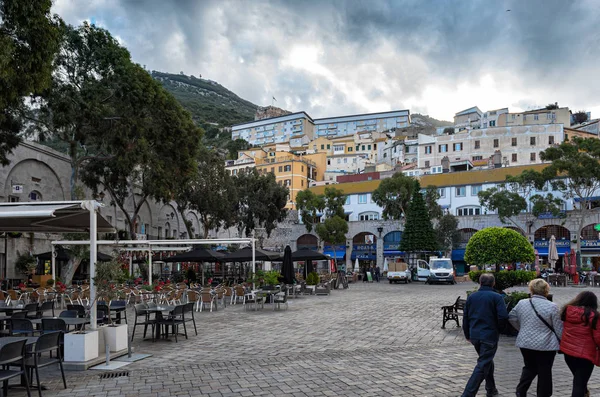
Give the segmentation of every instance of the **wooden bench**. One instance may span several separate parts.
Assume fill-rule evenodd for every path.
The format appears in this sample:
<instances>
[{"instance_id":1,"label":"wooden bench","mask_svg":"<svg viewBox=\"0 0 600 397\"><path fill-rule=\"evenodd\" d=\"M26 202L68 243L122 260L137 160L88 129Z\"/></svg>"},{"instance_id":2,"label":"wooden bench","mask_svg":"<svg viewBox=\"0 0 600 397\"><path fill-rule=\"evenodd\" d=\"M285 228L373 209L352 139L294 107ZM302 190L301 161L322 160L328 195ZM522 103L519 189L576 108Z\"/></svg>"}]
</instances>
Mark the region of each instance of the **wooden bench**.
<instances>
[{"instance_id":1,"label":"wooden bench","mask_svg":"<svg viewBox=\"0 0 600 397\"><path fill-rule=\"evenodd\" d=\"M463 316L463 311L466 301L465 299L461 299L459 296L453 305L445 306L442 307L443 311L443 323L441 328L445 330L445 325L447 321L452 321L452 320L456 321L457 327L460 327L459 316Z\"/></svg>"}]
</instances>

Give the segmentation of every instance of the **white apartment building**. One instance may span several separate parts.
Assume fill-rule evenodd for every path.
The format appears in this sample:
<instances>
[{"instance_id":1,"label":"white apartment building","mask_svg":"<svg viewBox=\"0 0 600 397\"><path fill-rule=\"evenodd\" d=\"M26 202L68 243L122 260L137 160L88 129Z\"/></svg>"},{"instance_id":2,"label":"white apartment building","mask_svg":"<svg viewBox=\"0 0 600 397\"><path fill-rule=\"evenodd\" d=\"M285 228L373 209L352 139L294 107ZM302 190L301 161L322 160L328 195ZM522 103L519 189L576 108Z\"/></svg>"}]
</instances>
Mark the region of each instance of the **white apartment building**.
<instances>
[{"instance_id":1,"label":"white apartment building","mask_svg":"<svg viewBox=\"0 0 600 397\"><path fill-rule=\"evenodd\" d=\"M335 154L327 157L327 166L324 179L327 181L336 181L337 176L362 173L369 162L368 156L364 154Z\"/></svg>"},{"instance_id":2,"label":"white apartment building","mask_svg":"<svg viewBox=\"0 0 600 397\"><path fill-rule=\"evenodd\" d=\"M496 127L500 125L498 123L499 119L502 119L501 115L508 114L509 110L508 108L504 108L500 109L492 110L484 112L481 121L481 128Z\"/></svg>"},{"instance_id":3,"label":"white apartment building","mask_svg":"<svg viewBox=\"0 0 600 397\"><path fill-rule=\"evenodd\" d=\"M393 131L397 128L404 128L410 125L410 110L399 110L395 111L354 115L317 119L314 120L315 130L315 137L323 137L344 136L367 132L380 132Z\"/></svg>"},{"instance_id":4,"label":"white apartment building","mask_svg":"<svg viewBox=\"0 0 600 397\"><path fill-rule=\"evenodd\" d=\"M293 139L302 138L306 136L309 141L313 139L314 124L312 118L304 112L296 112L288 115L259 120L232 126L232 140L240 139L244 139L252 145L258 145L258 146L276 143L286 143Z\"/></svg>"},{"instance_id":5,"label":"white apartment building","mask_svg":"<svg viewBox=\"0 0 600 397\"><path fill-rule=\"evenodd\" d=\"M494 154L500 153L500 161L503 166L521 166L541 163L540 152L552 145L562 143L565 137L562 124L547 124L509 127L495 127L483 129L464 130L456 134L435 136L419 135L418 140L418 167L425 172L434 173L442 173L442 160L446 157L454 171L465 170L479 166L486 166Z\"/></svg>"}]
</instances>

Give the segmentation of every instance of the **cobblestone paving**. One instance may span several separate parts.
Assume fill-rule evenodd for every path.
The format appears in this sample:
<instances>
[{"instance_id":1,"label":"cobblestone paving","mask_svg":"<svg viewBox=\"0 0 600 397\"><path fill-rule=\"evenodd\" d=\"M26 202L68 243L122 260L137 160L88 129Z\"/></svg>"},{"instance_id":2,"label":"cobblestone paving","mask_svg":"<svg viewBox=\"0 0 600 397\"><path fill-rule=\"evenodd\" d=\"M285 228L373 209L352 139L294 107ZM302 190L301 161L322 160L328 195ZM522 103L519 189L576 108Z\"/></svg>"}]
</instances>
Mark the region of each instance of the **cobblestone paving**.
<instances>
[{"instance_id":1,"label":"cobblestone paving","mask_svg":"<svg viewBox=\"0 0 600 397\"><path fill-rule=\"evenodd\" d=\"M130 377L100 380L97 371L69 372L67 378L69 389L64 391L53 372L42 373L42 381L49 387L44 396L193 396L202 395L219 397L234 396L459 396L474 366L476 354L455 325L447 324L447 329L441 329L441 306L452 303L475 286L471 283L431 286L420 283L401 285L350 283L350 290L334 290L331 296L307 296L289 300L289 311L272 311L269 305L257 312L244 310L241 305L229 306L223 311L196 313L198 337L188 330L189 339L180 338L179 343L143 341L139 327L133 346L139 353L152 353L151 357L123 368L130 371ZM513 338L502 337L496 359L496 381L501 396L512 396L521 371L522 359ZM554 396L570 396L571 375L561 355L557 357L554 367ZM554 301L562 305L582 289L567 287L553 289ZM591 395L600 395L600 370L596 370L590 381ZM534 382L530 395L536 395Z\"/></svg>"}]
</instances>

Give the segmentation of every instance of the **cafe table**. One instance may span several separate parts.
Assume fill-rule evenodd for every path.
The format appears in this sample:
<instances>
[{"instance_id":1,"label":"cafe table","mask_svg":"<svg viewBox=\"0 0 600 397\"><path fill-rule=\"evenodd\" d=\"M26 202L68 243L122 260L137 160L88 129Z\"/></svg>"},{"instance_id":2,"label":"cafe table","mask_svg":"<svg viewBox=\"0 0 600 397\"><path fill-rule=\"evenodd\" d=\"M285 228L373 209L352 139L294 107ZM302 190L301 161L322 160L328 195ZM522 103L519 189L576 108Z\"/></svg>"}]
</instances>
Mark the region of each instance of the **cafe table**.
<instances>
[{"instance_id":1,"label":"cafe table","mask_svg":"<svg viewBox=\"0 0 600 397\"><path fill-rule=\"evenodd\" d=\"M172 312L175 308L177 306L173 305L156 305L158 306L149 307L145 310L149 313L154 313L155 315L160 312L161 313L168 313ZM155 324L155 340L161 340L161 337L160 328L159 324ZM165 340L169 340L167 339L165 338Z\"/></svg>"}]
</instances>

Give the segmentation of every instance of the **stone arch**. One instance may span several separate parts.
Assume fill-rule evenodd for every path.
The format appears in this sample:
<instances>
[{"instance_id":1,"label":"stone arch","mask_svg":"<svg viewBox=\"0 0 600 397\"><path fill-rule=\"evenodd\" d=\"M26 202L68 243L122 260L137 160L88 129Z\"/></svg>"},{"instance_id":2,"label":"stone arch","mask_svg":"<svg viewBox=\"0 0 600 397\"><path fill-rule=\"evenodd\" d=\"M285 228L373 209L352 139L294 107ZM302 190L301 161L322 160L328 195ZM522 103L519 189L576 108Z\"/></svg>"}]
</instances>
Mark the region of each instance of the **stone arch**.
<instances>
[{"instance_id":1,"label":"stone arch","mask_svg":"<svg viewBox=\"0 0 600 397\"><path fill-rule=\"evenodd\" d=\"M12 184L23 184L23 193L18 195L20 201L29 201L29 193L33 191L38 191L47 202L54 200L58 201L66 199L65 194L61 180L56 171L45 162L34 159L26 159L14 164L8 174L4 183L4 193L5 197L12 196Z\"/></svg>"},{"instance_id":2,"label":"stone arch","mask_svg":"<svg viewBox=\"0 0 600 397\"><path fill-rule=\"evenodd\" d=\"M560 225L546 225L537 229L534 233L534 240L549 240L553 234L557 240L564 240L571 241L571 234L569 230L565 227Z\"/></svg>"},{"instance_id":3,"label":"stone arch","mask_svg":"<svg viewBox=\"0 0 600 397\"><path fill-rule=\"evenodd\" d=\"M188 211L186 214L186 219L191 222L191 227L193 235L187 237L191 238L195 238L197 234L198 236L200 233L200 224L198 216L194 211ZM184 230L187 232L187 229Z\"/></svg>"},{"instance_id":4,"label":"stone arch","mask_svg":"<svg viewBox=\"0 0 600 397\"><path fill-rule=\"evenodd\" d=\"M600 240L600 232L599 232L595 230L595 225L597 224L589 224L584 227L581 232L581 236L582 240Z\"/></svg>"},{"instance_id":5,"label":"stone arch","mask_svg":"<svg viewBox=\"0 0 600 397\"><path fill-rule=\"evenodd\" d=\"M164 204L159 211L159 215L158 220L160 225L164 225L165 236L170 238L178 238L179 234L182 230L180 221L179 216L174 206L170 204ZM169 225L169 232L168 237L166 233L167 232L166 223L170 224Z\"/></svg>"},{"instance_id":6,"label":"stone arch","mask_svg":"<svg viewBox=\"0 0 600 397\"><path fill-rule=\"evenodd\" d=\"M389 232L383 236L384 250L388 249L389 250L393 249L398 251L398 247L402 238L402 231L395 230L397 231L393 231Z\"/></svg>"},{"instance_id":7,"label":"stone arch","mask_svg":"<svg viewBox=\"0 0 600 397\"><path fill-rule=\"evenodd\" d=\"M522 236L526 236L525 232L520 228L515 226L505 226L504 228L510 229L515 231L522 235Z\"/></svg>"},{"instance_id":8,"label":"stone arch","mask_svg":"<svg viewBox=\"0 0 600 397\"><path fill-rule=\"evenodd\" d=\"M459 236L459 242L462 244L467 244L470 239L478 230L473 228L464 228L458 230Z\"/></svg>"},{"instance_id":9,"label":"stone arch","mask_svg":"<svg viewBox=\"0 0 600 397\"><path fill-rule=\"evenodd\" d=\"M371 232L367 231L363 231L356 234L353 238L353 245L368 244L376 244L377 242L377 238L375 234ZM367 239L372 239L372 242L367 242Z\"/></svg>"},{"instance_id":10,"label":"stone arch","mask_svg":"<svg viewBox=\"0 0 600 397\"><path fill-rule=\"evenodd\" d=\"M310 234L302 234L296 241L297 249L305 249L318 250L319 246L318 245L318 237L314 235Z\"/></svg>"}]
</instances>

